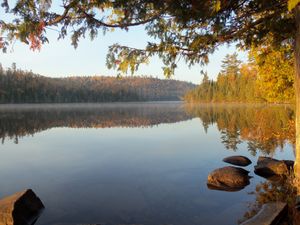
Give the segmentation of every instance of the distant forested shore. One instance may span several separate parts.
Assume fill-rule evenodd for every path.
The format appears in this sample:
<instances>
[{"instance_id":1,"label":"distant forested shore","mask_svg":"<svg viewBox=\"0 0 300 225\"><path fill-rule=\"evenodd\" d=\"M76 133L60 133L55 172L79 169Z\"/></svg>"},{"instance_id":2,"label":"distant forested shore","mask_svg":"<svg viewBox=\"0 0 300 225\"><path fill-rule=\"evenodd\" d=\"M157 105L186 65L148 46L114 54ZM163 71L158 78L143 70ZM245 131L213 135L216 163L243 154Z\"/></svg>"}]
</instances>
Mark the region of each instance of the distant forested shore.
<instances>
[{"instance_id":1,"label":"distant forested shore","mask_svg":"<svg viewBox=\"0 0 300 225\"><path fill-rule=\"evenodd\" d=\"M121 78L101 76L76 76L61 78L51 78L18 69L14 63L11 68L5 69L0 65L0 103L68 103L91 102L118 102L141 101L172 101L181 100L186 92L196 87L196 85L187 82L167 79L161 79L149 77L121 77Z\"/></svg>"},{"instance_id":2,"label":"distant forested shore","mask_svg":"<svg viewBox=\"0 0 300 225\"><path fill-rule=\"evenodd\" d=\"M283 46L281 48L276 50L265 47L253 49L249 52L249 59L248 63L243 63L237 59L237 54L227 55L223 61L221 71L220 71L216 80L210 80L207 74L205 73L201 84L194 89L187 92L184 98L187 102L193 103L204 102L216 102L255 103L295 103L294 78L294 58L289 47Z\"/></svg>"}]
</instances>

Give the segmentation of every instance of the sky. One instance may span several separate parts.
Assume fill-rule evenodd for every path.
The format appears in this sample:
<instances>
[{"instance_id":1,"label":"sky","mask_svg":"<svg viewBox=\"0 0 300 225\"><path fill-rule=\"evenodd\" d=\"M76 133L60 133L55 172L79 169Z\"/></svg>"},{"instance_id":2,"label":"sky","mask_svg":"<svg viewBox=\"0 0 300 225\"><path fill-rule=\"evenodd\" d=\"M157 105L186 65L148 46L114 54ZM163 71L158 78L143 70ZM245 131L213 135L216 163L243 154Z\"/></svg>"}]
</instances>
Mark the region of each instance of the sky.
<instances>
[{"instance_id":1,"label":"sky","mask_svg":"<svg viewBox=\"0 0 300 225\"><path fill-rule=\"evenodd\" d=\"M99 36L92 41L88 38L81 40L77 49L71 45L70 36L68 36L63 40L57 40L58 32L53 30L47 30L49 44L45 44L40 51L34 51L30 50L28 45L18 42L8 49L7 53L0 53L0 62L5 67L9 67L15 62L18 68L26 70L30 70L38 74L50 77L83 76L103 75L112 76L116 76L117 71L107 69L106 64L106 56L109 46L115 43L140 48L144 47L149 39L145 32L143 27L134 27L128 31L116 30L111 33L107 33L104 37L99 31ZM233 44L232 46L222 46L216 52L210 56L210 63L205 66L195 65L190 68L186 65L184 61L179 62L178 66L172 79L187 81L199 84L202 79L201 70L206 71L211 79L216 79L221 67L221 64L226 54L231 54L237 51L242 62L247 60L247 56L246 52L240 52L239 53ZM163 65L157 57L153 57L148 65L142 65L134 75L146 75L160 78L164 78L162 68Z\"/></svg>"}]
</instances>

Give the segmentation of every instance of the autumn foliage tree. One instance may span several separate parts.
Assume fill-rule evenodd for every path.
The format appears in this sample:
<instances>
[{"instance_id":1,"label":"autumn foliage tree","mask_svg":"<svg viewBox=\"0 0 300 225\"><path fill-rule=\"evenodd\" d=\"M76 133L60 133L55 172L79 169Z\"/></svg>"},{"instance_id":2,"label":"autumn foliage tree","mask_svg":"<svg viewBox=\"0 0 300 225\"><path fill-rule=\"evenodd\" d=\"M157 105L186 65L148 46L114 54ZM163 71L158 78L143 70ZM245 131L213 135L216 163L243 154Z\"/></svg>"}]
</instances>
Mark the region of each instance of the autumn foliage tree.
<instances>
[{"instance_id":1,"label":"autumn foliage tree","mask_svg":"<svg viewBox=\"0 0 300 225\"><path fill-rule=\"evenodd\" d=\"M293 65L294 57L291 55L288 47L282 47L276 50L263 46L255 48L252 48L249 54L249 62L241 64L236 55L237 54L227 55L223 61L222 68L218 76L216 81L205 79L202 82L198 87L186 93L185 98L187 102L255 102L282 103L294 103L295 99L294 82L294 69ZM207 87L209 83L209 90Z\"/></svg>"},{"instance_id":2,"label":"autumn foliage tree","mask_svg":"<svg viewBox=\"0 0 300 225\"><path fill-rule=\"evenodd\" d=\"M256 88L261 96L268 102L294 102L295 93L294 88L294 78L295 80L294 71L294 56L291 52L291 45L286 46L284 45L279 48L275 50L268 46L261 46L251 49L250 54L257 66L257 86Z\"/></svg>"}]
</instances>

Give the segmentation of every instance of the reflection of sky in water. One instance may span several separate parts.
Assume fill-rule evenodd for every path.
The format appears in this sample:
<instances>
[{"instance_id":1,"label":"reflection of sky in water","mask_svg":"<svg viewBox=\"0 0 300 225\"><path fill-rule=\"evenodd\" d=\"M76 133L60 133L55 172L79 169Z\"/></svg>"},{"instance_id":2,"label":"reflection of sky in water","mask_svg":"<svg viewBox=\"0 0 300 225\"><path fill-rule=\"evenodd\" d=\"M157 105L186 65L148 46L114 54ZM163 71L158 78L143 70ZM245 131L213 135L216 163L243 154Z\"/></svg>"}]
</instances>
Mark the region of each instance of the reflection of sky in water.
<instances>
[{"instance_id":1,"label":"reflection of sky in water","mask_svg":"<svg viewBox=\"0 0 300 225\"><path fill-rule=\"evenodd\" d=\"M242 218L249 201L253 200L253 196L246 194L254 190L256 183L262 180L253 174L253 164L247 167L254 177L250 185L241 191L232 193L208 190L206 186L206 179L209 172L219 167L228 165L222 162L222 158L235 154L247 155L255 164L257 158L249 154L245 143L240 144L237 154L230 150L226 150L221 142L221 136L215 124L210 127L206 135L198 117L194 119L170 124L162 124L148 128L108 128L104 129L86 128L55 128L21 138L19 144L14 144L12 140L5 141L4 145L0 145L0 177L1 181L0 195L4 196L26 188L32 188L41 198L47 208L37 223L38 225L55 224L87 224L91 223L116 224L235 224L237 220ZM285 145L284 152L276 151L275 158L293 159L293 152L290 145Z\"/></svg>"}]
</instances>

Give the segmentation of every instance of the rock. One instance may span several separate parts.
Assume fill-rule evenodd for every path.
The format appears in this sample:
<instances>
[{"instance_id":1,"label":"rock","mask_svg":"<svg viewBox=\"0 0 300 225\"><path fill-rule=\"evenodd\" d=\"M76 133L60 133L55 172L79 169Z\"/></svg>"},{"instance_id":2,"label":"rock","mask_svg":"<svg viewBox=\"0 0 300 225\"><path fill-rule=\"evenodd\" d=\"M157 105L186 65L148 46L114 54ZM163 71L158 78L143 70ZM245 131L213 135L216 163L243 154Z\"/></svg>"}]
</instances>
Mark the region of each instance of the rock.
<instances>
[{"instance_id":1,"label":"rock","mask_svg":"<svg viewBox=\"0 0 300 225\"><path fill-rule=\"evenodd\" d=\"M253 168L255 168L254 172L258 175L267 178L275 176L273 175L278 175L280 176L288 174L289 170L288 166L287 166L286 162L279 160L273 159L269 157L264 157L260 156L258 160L257 165Z\"/></svg>"},{"instance_id":2,"label":"rock","mask_svg":"<svg viewBox=\"0 0 300 225\"><path fill-rule=\"evenodd\" d=\"M227 167L220 168L215 170L208 175L207 184L208 188L210 189L228 191L238 191L242 189L246 186L250 184L250 180L249 182L250 177L248 176L249 172L250 171L244 170L244 169L231 166L227 166Z\"/></svg>"},{"instance_id":3,"label":"rock","mask_svg":"<svg viewBox=\"0 0 300 225\"><path fill-rule=\"evenodd\" d=\"M229 156L231 157L227 157L223 159L224 162L232 164L238 166L247 166L251 164L250 158L249 160L247 157L243 156Z\"/></svg>"},{"instance_id":4,"label":"rock","mask_svg":"<svg viewBox=\"0 0 300 225\"><path fill-rule=\"evenodd\" d=\"M278 223L284 216L287 210L287 204L282 202L273 202L265 204L264 204L262 208L255 216L248 220L242 223L241 225L267 225L278 224Z\"/></svg>"},{"instance_id":5,"label":"rock","mask_svg":"<svg viewBox=\"0 0 300 225\"><path fill-rule=\"evenodd\" d=\"M293 170L294 166L294 161L292 160L282 160L286 165L287 166L289 170Z\"/></svg>"},{"instance_id":6,"label":"rock","mask_svg":"<svg viewBox=\"0 0 300 225\"><path fill-rule=\"evenodd\" d=\"M34 224L37 219L44 208L44 206L40 199L39 199L31 189L16 193L10 196L4 198L0 200L0 225L30 225Z\"/></svg>"}]
</instances>

